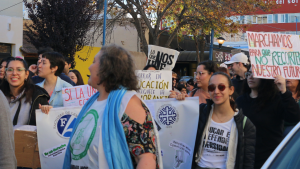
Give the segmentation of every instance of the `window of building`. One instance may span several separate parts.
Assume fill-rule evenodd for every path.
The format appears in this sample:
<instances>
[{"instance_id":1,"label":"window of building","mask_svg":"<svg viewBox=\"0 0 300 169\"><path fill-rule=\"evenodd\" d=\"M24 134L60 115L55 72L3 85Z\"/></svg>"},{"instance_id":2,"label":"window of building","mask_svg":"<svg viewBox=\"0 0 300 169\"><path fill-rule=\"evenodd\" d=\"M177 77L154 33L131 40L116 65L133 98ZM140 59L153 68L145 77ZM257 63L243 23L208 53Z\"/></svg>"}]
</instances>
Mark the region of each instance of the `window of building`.
<instances>
[{"instance_id":1,"label":"window of building","mask_svg":"<svg viewBox=\"0 0 300 169\"><path fill-rule=\"evenodd\" d=\"M12 54L12 45L10 44L0 43L0 58L7 57L7 56L11 56Z\"/></svg>"},{"instance_id":2,"label":"window of building","mask_svg":"<svg viewBox=\"0 0 300 169\"><path fill-rule=\"evenodd\" d=\"M241 16L240 19L240 24L245 24L245 16Z\"/></svg>"},{"instance_id":3,"label":"window of building","mask_svg":"<svg viewBox=\"0 0 300 169\"><path fill-rule=\"evenodd\" d=\"M288 19L290 24L291 23L296 22L296 16L299 23L300 19L300 14L298 13L294 13L296 14L288 14Z\"/></svg>"},{"instance_id":4,"label":"window of building","mask_svg":"<svg viewBox=\"0 0 300 169\"><path fill-rule=\"evenodd\" d=\"M273 15L267 15L267 23L273 23Z\"/></svg>"},{"instance_id":5,"label":"window of building","mask_svg":"<svg viewBox=\"0 0 300 169\"><path fill-rule=\"evenodd\" d=\"M257 16L252 16L252 23L255 24L257 23Z\"/></svg>"},{"instance_id":6,"label":"window of building","mask_svg":"<svg viewBox=\"0 0 300 169\"><path fill-rule=\"evenodd\" d=\"M278 14L274 14L273 16L274 20L273 18L273 23L278 23Z\"/></svg>"}]
</instances>

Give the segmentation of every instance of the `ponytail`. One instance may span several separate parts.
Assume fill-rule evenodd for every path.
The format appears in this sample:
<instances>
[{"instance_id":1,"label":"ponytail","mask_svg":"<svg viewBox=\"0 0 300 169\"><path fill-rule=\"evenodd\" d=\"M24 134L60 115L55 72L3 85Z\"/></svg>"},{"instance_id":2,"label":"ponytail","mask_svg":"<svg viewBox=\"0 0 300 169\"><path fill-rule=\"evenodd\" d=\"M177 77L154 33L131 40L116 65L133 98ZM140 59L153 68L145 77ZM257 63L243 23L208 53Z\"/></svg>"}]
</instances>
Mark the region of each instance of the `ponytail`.
<instances>
[{"instance_id":1,"label":"ponytail","mask_svg":"<svg viewBox=\"0 0 300 169\"><path fill-rule=\"evenodd\" d=\"M230 101L230 105L234 112L235 110L236 112L236 104L233 98L232 97L231 95L230 98L231 96Z\"/></svg>"}]
</instances>

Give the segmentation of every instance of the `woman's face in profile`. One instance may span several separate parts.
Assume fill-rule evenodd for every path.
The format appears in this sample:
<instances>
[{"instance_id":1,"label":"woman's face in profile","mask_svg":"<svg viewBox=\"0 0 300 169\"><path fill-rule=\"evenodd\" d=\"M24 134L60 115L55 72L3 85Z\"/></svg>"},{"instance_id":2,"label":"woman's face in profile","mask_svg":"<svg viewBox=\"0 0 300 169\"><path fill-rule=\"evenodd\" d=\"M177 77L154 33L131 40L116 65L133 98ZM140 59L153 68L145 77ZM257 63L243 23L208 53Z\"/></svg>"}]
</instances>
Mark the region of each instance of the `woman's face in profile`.
<instances>
[{"instance_id":1,"label":"woman's face in profile","mask_svg":"<svg viewBox=\"0 0 300 169\"><path fill-rule=\"evenodd\" d=\"M98 75L100 63L100 58L102 53L100 50L99 54L98 52L94 58L93 62L88 69L89 69L90 73L90 78L89 76L88 84L94 88L97 88L98 84L100 81L100 77Z\"/></svg>"}]
</instances>

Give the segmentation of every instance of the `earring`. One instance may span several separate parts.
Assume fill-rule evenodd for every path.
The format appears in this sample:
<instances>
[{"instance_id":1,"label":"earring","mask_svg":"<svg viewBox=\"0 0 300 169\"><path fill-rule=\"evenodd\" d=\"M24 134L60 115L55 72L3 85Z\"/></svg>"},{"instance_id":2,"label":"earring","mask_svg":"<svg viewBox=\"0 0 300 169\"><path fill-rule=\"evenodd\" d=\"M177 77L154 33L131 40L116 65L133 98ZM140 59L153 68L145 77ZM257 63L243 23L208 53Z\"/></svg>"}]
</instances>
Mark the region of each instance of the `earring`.
<instances>
[{"instance_id":1,"label":"earring","mask_svg":"<svg viewBox=\"0 0 300 169\"><path fill-rule=\"evenodd\" d=\"M52 73L53 73L52 69L51 72Z\"/></svg>"}]
</instances>

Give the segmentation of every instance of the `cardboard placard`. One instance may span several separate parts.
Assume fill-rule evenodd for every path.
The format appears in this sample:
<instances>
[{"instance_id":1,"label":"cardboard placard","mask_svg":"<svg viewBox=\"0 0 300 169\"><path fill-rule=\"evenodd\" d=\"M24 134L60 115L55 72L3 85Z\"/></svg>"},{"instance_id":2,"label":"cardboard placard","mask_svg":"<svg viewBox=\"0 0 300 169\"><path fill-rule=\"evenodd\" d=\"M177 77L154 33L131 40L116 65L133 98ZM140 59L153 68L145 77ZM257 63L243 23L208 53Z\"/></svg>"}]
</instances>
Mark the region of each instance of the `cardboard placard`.
<instances>
[{"instance_id":1,"label":"cardboard placard","mask_svg":"<svg viewBox=\"0 0 300 169\"><path fill-rule=\"evenodd\" d=\"M91 96L97 92L97 90L88 85L79 85L81 86L76 86L65 88L62 89L63 101L64 107L75 106L83 106L85 103Z\"/></svg>"},{"instance_id":2,"label":"cardboard placard","mask_svg":"<svg viewBox=\"0 0 300 169\"><path fill-rule=\"evenodd\" d=\"M15 150L15 154L17 161L17 166L20 167L24 167L36 169L37 168L41 168L40 160L39 156L39 152L37 140L37 132L35 131L29 131L15 130L14 134Z\"/></svg>"},{"instance_id":3,"label":"cardboard placard","mask_svg":"<svg viewBox=\"0 0 300 169\"><path fill-rule=\"evenodd\" d=\"M137 92L142 100L162 99L167 98L170 94L170 90L172 90L172 72L170 71L162 71L156 70L158 71L152 70L136 70L136 72L135 72L137 76L138 77L140 90L138 91Z\"/></svg>"},{"instance_id":4,"label":"cardboard placard","mask_svg":"<svg viewBox=\"0 0 300 169\"><path fill-rule=\"evenodd\" d=\"M274 33L252 32L247 31L248 43L253 76L257 78L274 79L275 76L280 75L287 79L300 79L300 40L299 35L281 34Z\"/></svg>"},{"instance_id":5,"label":"cardboard placard","mask_svg":"<svg viewBox=\"0 0 300 169\"><path fill-rule=\"evenodd\" d=\"M147 65L157 65L155 66L159 69L157 70L171 70L173 69L178 58L180 52L179 52L175 50L158 46L152 45L148 45L148 56Z\"/></svg>"}]
</instances>

